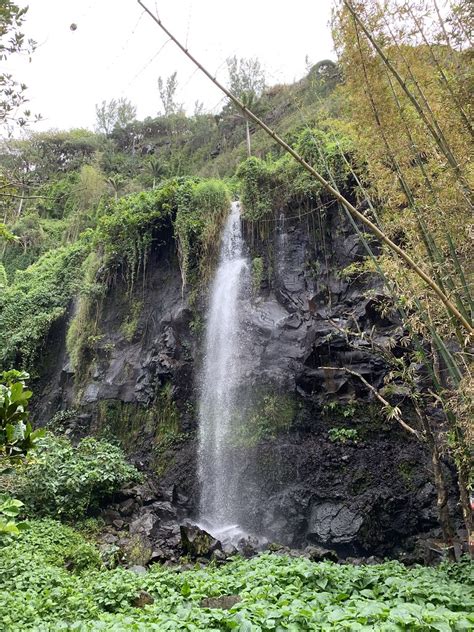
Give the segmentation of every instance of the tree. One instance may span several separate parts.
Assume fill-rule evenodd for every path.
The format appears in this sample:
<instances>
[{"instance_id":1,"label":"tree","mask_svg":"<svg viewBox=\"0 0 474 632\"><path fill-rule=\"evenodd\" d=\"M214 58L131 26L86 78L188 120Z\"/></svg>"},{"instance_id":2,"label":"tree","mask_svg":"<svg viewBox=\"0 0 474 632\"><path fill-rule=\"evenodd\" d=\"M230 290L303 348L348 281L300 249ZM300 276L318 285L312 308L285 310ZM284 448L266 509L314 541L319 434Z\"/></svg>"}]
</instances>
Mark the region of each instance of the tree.
<instances>
[{"instance_id":1,"label":"tree","mask_svg":"<svg viewBox=\"0 0 474 632\"><path fill-rule=\"evenodd\" d=\"M127 99L123 97L118 99L113 99L107 102L104 99L101 104L96 106L96 131L109 136L116 126L122 128L133 121L136 117L136 107Z\"/></svg>"},{"instance_id":2,"label":"tree","mask_svg":"<svg viewBox=\"0 0 474 632\"><path fill-rule=\"evenodd\" d=\"M28 8L21 8L9 0L3 0L0 4L0 60L3 62L7 61L10 55L21 54L31 55L35 48L35 42L30 39L26 40L24 35L21 31L21 27L25 18ZM0 126L6 130L12 123L24 127L28 122L32 113L27 109L22 109L27 101L26 94L26 85L15 80L10 73L2 72L0 76Z\"/></svg>"},{"instance_id":3,"label":"tree","mask_svg":"<svg viewBox=\"0 0 474 632\"><path fill-rule=\"evenodd\" d=\"M157 180L165 175L167 167L164 162L155 156L150 156L147 161L147 167L149 172L153 179L153 183L152 188L155 189L156 187Z\"/></svg>"},{"instance_id":4,"label":"tree","mask_svg":"<svg viewBox=\"0 0 474 632\"><path fill-rule=\"evenodd\" d=\"M227 66L229 77L229 89L248 109L253 109L256 99L260 97L265 87L265 75L258 59L250 58L238 58L235 56L227 58ZM248 118L245 117L247 146L248 155L251 156L251 149L250 130ZM236 115L244 118L240 113Z\"/></svg>"},{"instance_id":5,"label":"tree","mask_svg":"<svg viewBox=\"0 0 474 632\"><path fill-rule=\"evenodd\" d=\"M107 182L113 190L114 196L115 201L118 201L119 193L124 189L126 182L125 178L119 173L116 173L111 175L107 178Z\"/></svg>"},{"instance_id":6,"label":"tree","mask_svg":"<svg viewBox=\"0 0 474 632\"><path fill-rule=\"evenodd\" d=\"M165 116L167 116L178 113L182 110L182 106L175 101L176 90L178 86L177 77L177 73L176 71L164 80L161 76L158 79L158 86L160 97L163 107Z\"/></svg>"},{"instance_id":7,"label":"tree","mask_svg":"<svg viewBox=\"0 0 474 632\"><path fill-rule=\"evenodd\" d=\"M446 17L440 15L437 4L420 1L404 3L388 0L382 5L376 0L342 0L337 12L334 33L344 80L338 91L347 107L346 115L365 166L361 185L382 210L376 222L406 250L421 269L425 270L455 305L467 323L472 322L473 296L468 276L471 264L472 178L468 160L460 158L472 155L472 99L467 88L472 71L468 21L458 19L464 3L448 3ZM431 381L432 407L437 406L447 428L443 433L435 424L432 429L432 448L451 455L457 466L461 502L467 529L471 528L471 514L467 490L469 486L469 439L472 435L468 385L472 383L472 359L467 338L457 322L411 272L400 268L388 251L382 251L375 265L389 278L405 324L413 339L420 334L423 344L417 352Z\"/></svg>"}]
</instances>

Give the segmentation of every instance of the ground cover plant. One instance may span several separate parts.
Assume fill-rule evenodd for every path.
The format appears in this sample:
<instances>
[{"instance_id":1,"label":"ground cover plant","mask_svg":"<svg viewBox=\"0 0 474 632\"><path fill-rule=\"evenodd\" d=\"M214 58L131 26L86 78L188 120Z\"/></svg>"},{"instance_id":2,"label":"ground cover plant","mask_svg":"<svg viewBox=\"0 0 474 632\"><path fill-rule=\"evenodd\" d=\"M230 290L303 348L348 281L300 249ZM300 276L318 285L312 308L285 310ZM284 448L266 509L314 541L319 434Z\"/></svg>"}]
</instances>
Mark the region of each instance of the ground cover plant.
<instances>
[{"instance_id":1,"label":"ground cover plant","mask_svg":"<svg viewBox=\"0 0 474 632\"><path fill-rule=\"evenodd\" d=\"M415 567L408 569L396 561L373 566L340 565L330 562L315 563L303 558L293 558L267 553L251 560L236 558L224 566L195 567L186 570L155 565L146 574L138 575L124 568L106 569L101 563L95 547L76 531L53 520L39 520L29 522L29 529L3 547L0 556L0 628L5 631L34 630L38 631L55 630L237 630L241 631L280 630L434 630L441 631L474 629L474 614L473 566L467 561L457 565L443 564L436 568ZM202 599L237 594L241 599L228 610L206 607Z\"/></svg>"}]
</instances>

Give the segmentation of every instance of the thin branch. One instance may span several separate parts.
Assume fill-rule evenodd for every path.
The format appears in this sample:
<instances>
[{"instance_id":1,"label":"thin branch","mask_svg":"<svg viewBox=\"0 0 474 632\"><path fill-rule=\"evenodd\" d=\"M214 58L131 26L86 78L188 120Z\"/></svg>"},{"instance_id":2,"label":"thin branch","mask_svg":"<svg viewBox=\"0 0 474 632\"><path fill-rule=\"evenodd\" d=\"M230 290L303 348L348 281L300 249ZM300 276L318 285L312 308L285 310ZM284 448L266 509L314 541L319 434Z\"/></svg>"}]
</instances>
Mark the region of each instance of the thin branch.
<instances>
[{"instance_id":1,"label":"thin branch","mask_svg":"<svg viewBox=\"0 0 474 632\"><path fill-rule=\"evenodd\" d=\"M346 367L334 367L322 366L321 369L335 371L343 371L360 379L362 382L384 406L386 408L393 411L393 418L407 431L415 436L419 441L424 441L423 435L413 428L403 420L400 410L396 407L392 407L390 403L380 394L378 390L367 381L361 374Z\"/></svg>"}]
</instances>

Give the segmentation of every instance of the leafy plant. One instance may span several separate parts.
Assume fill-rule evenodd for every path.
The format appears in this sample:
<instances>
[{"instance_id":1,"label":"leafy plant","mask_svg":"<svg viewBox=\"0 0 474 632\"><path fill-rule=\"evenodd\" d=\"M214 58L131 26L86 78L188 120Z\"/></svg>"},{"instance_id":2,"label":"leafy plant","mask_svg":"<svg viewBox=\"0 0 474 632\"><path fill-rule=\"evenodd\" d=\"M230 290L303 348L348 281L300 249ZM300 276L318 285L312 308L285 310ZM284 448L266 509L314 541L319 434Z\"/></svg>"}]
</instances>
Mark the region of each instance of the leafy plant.
<instances>
[{"instance_id":1,"label":"leafy plant","mask_svg":"<svg viewBox=\"0 0 474 632\"><path fill-rule=\"evenodd\" d=\"M0 494L0 545L7 536L16 536L20 534L20 532L27 528L27 523L23 521L17 522L15 519L20 513L24 504L17 499L12 498L6 494Z\"/></svg>"},{"instance_id":2,"label":"leafy plant","mask_svg":"<svg viewBox=\"0 0 474 632\"><path fill-rule=\"evenodd\" d=\"M198 567L186 571L155 564L144 576L122 568L104 569L93 546L70 528L50 520L31 521L30 529L2 551L0 558L0 580L3 591L0 607L0 625L7 629L162 630L190 631L205 630L319 630L467 630L472 628L474 597L471 563L467 560L459 564L443 564L436 568L406 567L394 561L374 566L337 565L331 562L314 563L306 559L264 554L250 560L238 558L223 566ZM202 599L237 594L241 600L228 610L202 607ZM144 608L135 607L137 596L144 591L154 599Z\"/></svg>"},{"instance_id":3,"label":"leafy plant","mask_svg":"<svg viewBox=\"0 0 474 632\"><path fill-rule=\"evenodd\" d=\"M48 434L39 442L37 459L19 479L18 494L24 502L28 513L39 516L53 516L71 520L81 517L98 506L101 500L112 494L127 482L141 480L137 470L126 462L120 448L104 440L99 440L89 437L82 440L77 446L73 446L69 440Z\"/></svg>"},{"instance_id":4,"label":"leafy plant","mask_svg":"<svg viewBox=\"0 0 474 632\"><path fill-rule=\"evenodd\" d=\"M36 445L38 440L43 434L42 430L33 431L29 418L28 404L33 392L26 388L26 382L29 378L29 374L22 371L11 370L0 373L0 464L7 459L9 463L15 462L26 455Z\"/></svg>"},{"instance_id":5,"label":"leafy plant","mask_svg":"<svg viewBox=\"0 0 474 632\"><path fill-rule=\"evenodd\" d=\"M0 361L7 365L34 366L40 349L45 342L50 327L65 314L70 301L77 287L80 266L87 253L87 244L82 240L71 245L50 250L26 270L17 271L14 281L0 295Z\"/></svg>"},{"instance_id":6,"label":"leafy plant","mask_svg":"<svg viewBox=\"0 0 474 632\"><path fill-rule=\"evenodd\" d=\"M343 444L350 440L356 441L358 438L358 432L356 429L344 428L331 428L328 432L329 440L335 443L341 443Z\"/></svg>"}]
</instances>

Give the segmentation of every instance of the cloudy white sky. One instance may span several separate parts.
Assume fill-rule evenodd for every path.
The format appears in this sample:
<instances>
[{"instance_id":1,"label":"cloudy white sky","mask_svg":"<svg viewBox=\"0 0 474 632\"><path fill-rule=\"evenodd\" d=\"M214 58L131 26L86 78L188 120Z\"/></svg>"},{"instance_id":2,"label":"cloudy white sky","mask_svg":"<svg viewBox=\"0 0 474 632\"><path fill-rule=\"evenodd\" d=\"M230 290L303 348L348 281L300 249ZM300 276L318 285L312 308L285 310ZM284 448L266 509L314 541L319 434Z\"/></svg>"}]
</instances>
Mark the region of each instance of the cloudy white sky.
<instances>
[{"instance_id":1,"label":"cloudy white sky","mask_svg":"<svg viewBox=\"0 0 474 632\"><path fill-rule=\"evenodd\" d=\"M96 103L125 95L138 107L138 118L156 115L160 108L157 78L177 71L179 84L177 98L191 113L196 100L204 102L206 109L219 111L221 95L192 65L164 34L134 0L17 0L21 6L30 5L24 30L39 43L31 62L10 59L8 66L17 78L28 85L31 110L42 113L44 119L39 128L94 127ZM305 55L313 62L329 57L334 57L329 25L332 0L240 0L233 2L218 0L147 0L149 6L177 36L186 42L191 52L222 80L226 80L226 58L235 54L240 57L258 57L265 68L268 84L291 82L305 74ZM71 23L78 25L75 31L70 30Z\"/></svg>"}]
</instances>

